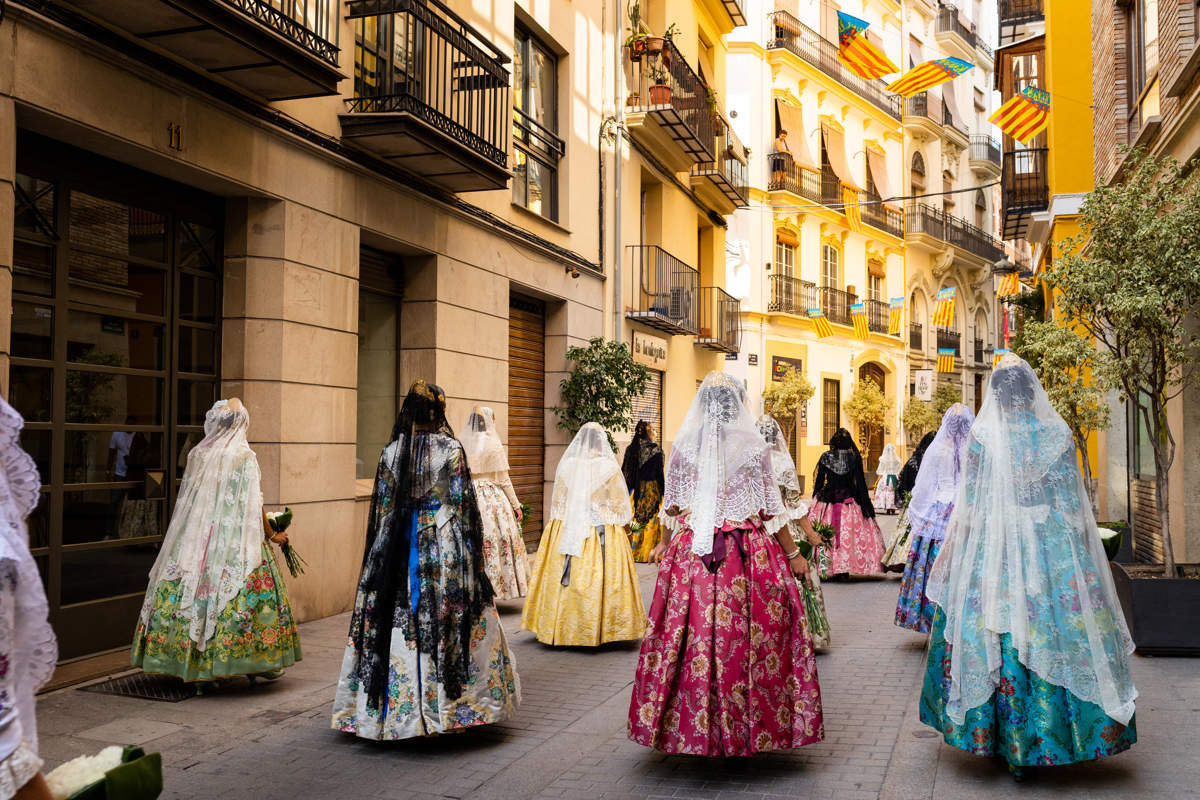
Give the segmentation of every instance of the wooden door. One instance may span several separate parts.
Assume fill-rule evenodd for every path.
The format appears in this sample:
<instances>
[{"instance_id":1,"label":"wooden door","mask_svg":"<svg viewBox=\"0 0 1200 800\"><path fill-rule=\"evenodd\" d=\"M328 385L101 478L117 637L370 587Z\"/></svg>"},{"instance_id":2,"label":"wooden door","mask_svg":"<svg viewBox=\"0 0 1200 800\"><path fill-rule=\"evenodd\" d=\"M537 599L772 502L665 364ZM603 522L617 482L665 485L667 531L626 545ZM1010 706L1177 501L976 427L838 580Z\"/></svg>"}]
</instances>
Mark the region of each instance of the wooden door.
<instances>
[{"instance_id":1,"label":"wooden door","mask_svg":"<svg viewBox=\"0 0 1200 800\"><path fill-rule=\"evenodd\" d=\"M529 507L523 530L526 546L535 547L541 536L543 524L545 392L545 339L544 304L540 301L517 295L510 295L509 344L508 447L511 479L519 499Z\"/></svg>"},{"instance_id":2,"label":"wooden door","mask_svg":"<svg viewBox=\"0 0 1200 800\"><path fill-rule=\"evenodd\" d=\"M884 446L884 433L882 428L873 429L868 445L863 452L864 468L868 473L873 472L876 468ZM860 369L859 380L870 380L875 382L881 391L885 391L884 370L874 362L865 364Z\"/></svg>"}]
</instances>

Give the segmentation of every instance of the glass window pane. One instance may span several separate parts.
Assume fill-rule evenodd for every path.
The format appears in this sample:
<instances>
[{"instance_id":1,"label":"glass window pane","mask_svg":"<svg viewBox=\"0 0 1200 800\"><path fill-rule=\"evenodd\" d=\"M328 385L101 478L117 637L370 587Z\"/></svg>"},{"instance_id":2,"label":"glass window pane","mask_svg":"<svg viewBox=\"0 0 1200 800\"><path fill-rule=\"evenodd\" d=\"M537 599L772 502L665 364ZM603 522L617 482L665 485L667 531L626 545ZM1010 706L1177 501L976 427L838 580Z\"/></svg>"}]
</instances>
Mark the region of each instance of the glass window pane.
<instances>
[{"instance_id":1,"label":"glass window pane","mask_svg":"<svg viewBox=\"0 0 1200 800\"><path fill-rule=\"evenodd\" d=\"M69 310L67 359L72 362L156 370L165 369L164 348L165 326L161 324L78 310Z\"/></svg>"},{"instance_id":2,"label":"glass window pane","mask_svg":"<svg viewBox=\"0 0 1200 800\"><path fill-rule=\"evenodd\" d=\"M205 322L216 322L219 311L217 299L217 282L213 279L193 275L179 274L179 315L182 320Z\"/></svg>"},{"instance_id":3,"label":"glass window pane","mask_svg":"<svg viewBox=\"0 0 1200 800\"><path fill-rule=\"evenodd\" d=\"M215 230L193 222L181 221L177 229L176 264L180 267L210 271L216 271L218 264L218 236Z\"/></svg>"},{"instance_id":4,"label":"glass window pane","mask_svg":"<svg viewBox=\"0 0 1200 800\"><path fill-rule=\"evenodd\" d=\"M536 47L533 50L533 68L531 78L532 83L530 87L531 101L535 106L531 111L531 115L544 126L552 131L557 131L556 116L556 60L546 52Z\"/></svg>"},{"instance_id":5,"label":"glass window pane","mask_svg":"<svg viewBox=\"0 0 1200 800\"><path fill-rule=\"evenodd\" d=\"M146 499L138 486L137 488L101 489L64 492L63 544L68 545L118 539L127 539L160 535L165 529L162 519L165 503L164 499Z\"/></svg>"},{"instance_id":6,"label":"glass window pane","mask_svg":"<svg viewBox=\"0 0 1200 800\"><path fill-rule=\"evenodd\" d=\"M69 216L71 241L100 251L119 256L134 256L162 262L166 260L166 218L158 213L76 191L71 191Z\"/></svg>"},{"instance_id":7,"label":"glass window pane","mask_svg":"<svg viewBox=\"0 0 1200 800\"><path fill-rule=\"evenodd\" d=\"M380 454L390 437L390 431L397 413L397 368L398 360L397 345L398 303L396 298L369 292L360 292L359 313L356 474L357 478L374 478Z\"/></svg>"},{"instance_id":8,"label":"glass window pane","mask_svg":"<svg viewBox=\"0 0 1200 800\"><path fill-rule=\"evenodd\" d=\"M546 169L540 162L530 159L527 164L528 178L528 190L527 207L536 213L546 215L549 208L549 187L546 176Z\"/></svg>"},{"instance_id":9,"label":"glass window pane","mask_svg":"<svg viewBox=\"0 0 1200 800\"><path fill-rule=\"evenodd\" d=\"M191 425L202 426L207 412L217 400L217 385L215 381L203 381L177 380L178 408L177 423L181 425Z\"/></svg>"},{"instance_id":10,"label":"glass window pane","mask_svg":"<svg viewBox=\"0 0 1200 800\"><path fill-rule=\"evenodd\" d=\"M10 394L9 401L24 418L28 422L49 422L52 396L52 368L11 365L10 370Z\"/></svg>"},{"instance_id":11,"label":"glass window pane","mask_svg":"<svg viewBox=\"0 0 1200 800\"><path fill-rule=\"evenodd\" d=\"M68 370L66 377L66 421L71 423L108 424L159 425L163 423L164 381L159 378L77 370Z\"/></svg>"},{"instance_id":12,"label":"glass window pane","mask_svg":"<svg viewBox=\"0 0 1200 800\"><path fill-rule=\"evenodd\" d=\"M186 467L187 459L191 451L203 438L203 433L200 429L195 431L181 432L176 434L177 471L176 478L182 477Z\"/></svg>"},{"instance_id":13,"label":"glass window pane","mask_svg":"<svg viewBox=\"0 0 1200 800\"><path fill-rule=\"evenodd\" d=\"M53 357L52 340L53 316L53 308L45 304L13 300L11 352L13 356L30 358L49 359Z\"/></svg>"},{"instance_id":14,"label":"glass window pane","mask_svg":"<svg viewBox=\"0 0 1200 800\"><path fill-rule=\"evenodd\" d=\"M65 482L70 483L81 483L115 481L144 481L147 472L161 470L164 462L162 432L131 431L117 429L102 431L67 431L65 438Z\"/></svg>"},{"instance_id":15,"label":"glass window pane","mask_svg":"<svg viewBox=\"0 0 1200 800\"><path fill-rule=\"evenodd\" d=\"M41 179L18 174L16 180L15 213L15 233L19 236L24 235L36 238L51 239L55 238L54 213L55 187L52 183Z\"/></svg>"},{"instance_id":16,"label":"glass window pane","mask_svg":"<svg viewBox=\"0 0 1200 800\"><path fill-rule=\"evenodd\" d=\"M145 544L81 551L67 551L63 553L62 564L61 604L67 605L127 594L141 594L146 589L146 576L157 557L157 544ZM64 530L69 524L64 520Z\"/></svg>"},{"instance_id":17,"label":"glass window pane","mask_svg":"<svg viewBox=\"0 0 1200 800\"><path fill-rule=\"evenodd\" d=\"M179 340L178 351L179 356L178 369L185 372L216 374L216 331L180 325L178 329Z\"/></svg>"},{"instance_id":18,"label":"glass window pane","mask_svg":"<svg viewBox=\"0 0 1200 800\"><path fill-rule=\"evenodd\" d=\"M519 149L515 151L514 166L514 177L512 182L513 192L513 202L519 205L528 207L528 192L526 182L527 160L525 153Z\"/></svg>"},{"instance_id":19,"label":"glass window pane","mask_svg":"<svg viewBox=\"0 0 1200 800\"><path fill-rule=\"evenodd\" d=\"M50 497L48 493L43 492L40 495L38 504L26 520L31 550L49 546ZM43 575L45 566L44 557L38 557L38 563Z\"/></svg>"},{"instance_id":20,"label":"glass window pane","mask_svg":"<svg viewBox=\"0 0 1200 800\"><path fill-rule=\"evenodd\" d=\"M52 247L16 240L14 244L14 258L13 291L46 296L54 296L54 251Z\"/></svg>"},{"instance_id":21,"label":"glass window pane","mask_svg":"<svg viewBox=\"0 0 1200 800\"><path fill-rule=\"evenodd\" d=\"M32 430L27 427L22 429L20 436L20 445L34 460L37 466L42 484L49 484L50 478L51 442L52 430Z\"/></svg>"},{"instance_id":22,"label":"glass window pane","mask_svg":"<svg viewBox=\"0 0 1200 800\"><path fill-rule=\"evenodd\" d=\"M71 300L91 305L158 316L165 316L165 293L167 274L165 270L131 264L127 262L86 253L72 252L70 257L69 274L71 279L69 295Z\"/></svg>"}]
</instances>

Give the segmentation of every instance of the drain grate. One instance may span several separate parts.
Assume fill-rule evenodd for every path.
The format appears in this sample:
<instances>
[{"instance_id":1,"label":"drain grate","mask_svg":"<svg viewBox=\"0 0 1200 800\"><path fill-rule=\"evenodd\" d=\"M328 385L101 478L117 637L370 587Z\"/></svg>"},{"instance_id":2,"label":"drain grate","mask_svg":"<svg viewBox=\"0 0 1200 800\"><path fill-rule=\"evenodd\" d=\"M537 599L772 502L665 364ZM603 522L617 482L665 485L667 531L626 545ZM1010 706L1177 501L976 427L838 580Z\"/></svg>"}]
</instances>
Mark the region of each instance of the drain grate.
<instances>
[{"instance_id":1,"label":"drain grate","mask_svg":"<svg viewBox=\"0 0 1200 800\"><path fill-rule=\"evenodd\" d=\"M82 687L80 691L114 695L166 702L178 702L197 696L194 685L186 683L174 676L145 674L143 671Z\"/></svg>"}]
</instances>

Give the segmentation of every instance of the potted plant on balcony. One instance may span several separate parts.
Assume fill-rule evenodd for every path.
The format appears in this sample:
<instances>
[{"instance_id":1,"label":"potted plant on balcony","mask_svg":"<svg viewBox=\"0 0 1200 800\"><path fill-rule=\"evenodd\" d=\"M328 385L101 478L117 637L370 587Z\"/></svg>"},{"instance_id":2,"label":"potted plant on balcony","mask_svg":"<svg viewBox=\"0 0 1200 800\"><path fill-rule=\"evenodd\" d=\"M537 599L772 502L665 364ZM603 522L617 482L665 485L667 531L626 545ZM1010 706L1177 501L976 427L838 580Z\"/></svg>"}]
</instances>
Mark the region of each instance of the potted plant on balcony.
<instances>
[{"instance_id":1,"label":"potted plant on balcony","mask_svg":"<svg viewBox=\"0 0 1200 800\"><path fill-rule=\"evenodd\" d=\"M669 75L666 69L659 65L652 65L651 70L651 75L655 83L650 86L648 91L651 105L655 106L664 105L670 105L672 96L672 88L667 82Z\"/></svg>"},{"instance_id":2,"label":"potted plant on balcony","mask_svg":"<svg viewBox=\"0 0 1200 800\"><path fill-rule=\"evenodd\" d=\"M624 45L628 52L630 62L640 62L646 50L646 44L647 34L641 21L640 12L640 3L635 0L629 4L627 15L630 23L627 36Z\"/></svg>"}]
</instances>

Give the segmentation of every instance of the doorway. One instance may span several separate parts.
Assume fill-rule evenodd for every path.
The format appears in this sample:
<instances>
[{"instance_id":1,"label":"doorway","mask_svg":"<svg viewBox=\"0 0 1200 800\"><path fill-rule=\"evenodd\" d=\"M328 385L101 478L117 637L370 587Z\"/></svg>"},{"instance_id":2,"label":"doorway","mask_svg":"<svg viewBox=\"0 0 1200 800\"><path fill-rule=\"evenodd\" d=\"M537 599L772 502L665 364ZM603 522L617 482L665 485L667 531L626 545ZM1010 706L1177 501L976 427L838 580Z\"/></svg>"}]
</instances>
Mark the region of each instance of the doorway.
<instances>
[{"instance_id":1,"label":"doorway","mask_svg":"<svg viewBox=\"0 0 1200 800\"><path fill-rule=\"evenodd\" d=\"M534 548L541 538L543 523L545 428L545 306L542 301L512 293L510 297L509 318L508 444L510 476L519 500L528 507L523 528L523 537L528 548Z\"/></svg>"},{"instance_id":2,"label":"doorway","mask_svg":"<svg viewBox=\"0 0 1200 800\"><path fill-rule=\"evenodd\" d=\"M865 471L871 472L875 470L883 450L884 431L882 426L873 430L863 453ZM859 381L869 380L875 383L881 391L885 392L885 374L883 368L877 363L872 362L863 365L859 371Z\"/></svg>"}]
</instances>

